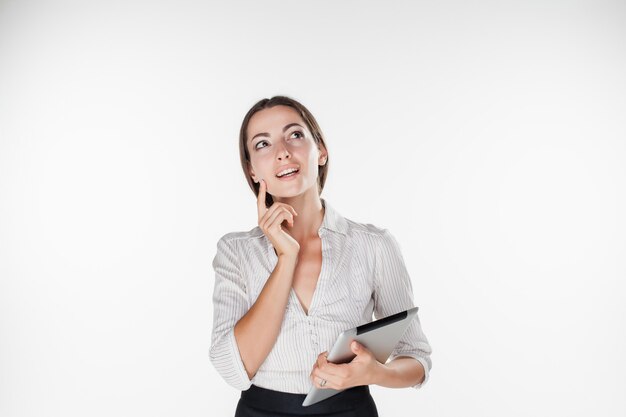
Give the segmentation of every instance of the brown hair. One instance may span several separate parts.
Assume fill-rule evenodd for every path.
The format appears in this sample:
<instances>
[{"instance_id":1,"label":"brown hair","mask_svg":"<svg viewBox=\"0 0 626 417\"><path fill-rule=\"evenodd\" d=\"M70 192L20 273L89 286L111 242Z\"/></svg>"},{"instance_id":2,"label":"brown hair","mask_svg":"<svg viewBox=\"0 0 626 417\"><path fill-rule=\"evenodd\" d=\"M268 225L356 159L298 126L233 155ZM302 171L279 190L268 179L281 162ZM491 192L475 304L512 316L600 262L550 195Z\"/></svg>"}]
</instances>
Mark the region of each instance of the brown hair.
<instances>
[{"instance_id":1,"label":"brown hair","mask_svg":"<svg viewBox=\"0 0 626 417\"><path fill-rule=\"evenodd\" d=\"M255 103L245 116L241 125L239 147L240 159L243 171L247 181L255 196L258 196L260 184L254 182L249 173L248 166L250 163L250 156L247 147L247 130L249 122L253 115L258 111L280 105L291 107L298 113L307 126L312 135L315 142L319 148L321 144L327 150L323 134L315 118L306 107L294 99L284 96L275 96L269 99L265 98ZM318 166L319 171L318 178L318 193L321 194L327 177L329 162L329 158L327 155L326 162L323 166ZM268 193L266 193L266 204L269 208L273 203L273 197Z\"/></svg>"}]
</instances>

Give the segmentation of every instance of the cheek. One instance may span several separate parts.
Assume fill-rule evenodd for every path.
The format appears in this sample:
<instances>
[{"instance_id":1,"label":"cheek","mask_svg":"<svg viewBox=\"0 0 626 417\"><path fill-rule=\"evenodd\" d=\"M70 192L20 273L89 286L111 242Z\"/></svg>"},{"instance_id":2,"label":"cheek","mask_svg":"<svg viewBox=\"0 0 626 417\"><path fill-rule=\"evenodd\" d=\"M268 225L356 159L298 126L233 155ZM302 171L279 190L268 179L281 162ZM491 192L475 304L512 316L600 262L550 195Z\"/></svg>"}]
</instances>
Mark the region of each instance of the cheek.
<instances>
[{"instance_id":1,"label":"cheek","mask_svg":"<svg viewBox=\"0 0 626 417\"><path fill-rule=\"evenodd\" d=\"M252 165L255 170L262 170L268 166L268 163L271 163L272 157L270 153L268 152L259 151L252 155L250 159Z\"/></svg>"},{"instance_id":2,"label":"cheek","mask_svg":"<svg viewBox=\"0 0 626 417\"><path fill-rule=\"evenodd\" d=\"M317 172L317 170L319 159L319 152L317 152L313 149L312 149L309 154L309 164L311 168L315 172Z\"/></svg>"}]
</instances>

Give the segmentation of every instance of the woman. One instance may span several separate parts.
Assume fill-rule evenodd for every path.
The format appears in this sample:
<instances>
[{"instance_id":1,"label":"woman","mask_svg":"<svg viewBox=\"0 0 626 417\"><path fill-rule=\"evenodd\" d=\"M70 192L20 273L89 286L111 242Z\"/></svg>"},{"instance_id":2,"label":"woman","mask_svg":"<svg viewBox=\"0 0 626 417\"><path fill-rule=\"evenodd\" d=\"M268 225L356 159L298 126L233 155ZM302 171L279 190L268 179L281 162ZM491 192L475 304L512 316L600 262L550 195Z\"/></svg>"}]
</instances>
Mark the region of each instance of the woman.
<instances>
[{"instance_id":1,"label":"woman","mask_svg":"<svg viewBox=\"0 0 626 417\"><path fill-rule=\"evenodd\" d=\"M235 417L288 415L377 416L376 406L370 395L368 385L375 384L387 387L422 387L429 377L431 348L416 317L394 350L387 364L378 363L366 348L353 341L352 348L357 357L347 364L331 364L325 358L337 336L344 330L372 321L372 315L381 318L413 307L412 287L397 241L387 230L346 219L320 197L328 174L329 155L322 133L314 117L302 104L288 97L278 96L257 102L244 117L240 132L240 154L242 167L249 185L257 197L258 226L249 231L228 233L219 240L215 257L214 318L210 356L213 365L227 382L242 392ZM312 385L320 388L346 389L333 397L308 407L300 406Z\"/></svg>"}]
</instances>

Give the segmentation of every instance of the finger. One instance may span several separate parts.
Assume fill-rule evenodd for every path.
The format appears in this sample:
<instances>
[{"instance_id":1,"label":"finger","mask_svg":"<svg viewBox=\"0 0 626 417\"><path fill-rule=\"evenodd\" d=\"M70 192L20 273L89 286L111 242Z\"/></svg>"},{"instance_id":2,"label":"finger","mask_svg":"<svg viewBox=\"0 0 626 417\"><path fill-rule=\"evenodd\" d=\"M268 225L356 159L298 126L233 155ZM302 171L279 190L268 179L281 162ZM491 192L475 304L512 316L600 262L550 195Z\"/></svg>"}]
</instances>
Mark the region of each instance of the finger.
<instances>
[{"instance_id":1,"label":"finger","mask_svg":"<svg viewBox=\"0 0 626 417\"><path fill-rule=\"evenodd\" d=\"M363 345L356 341L351 342L351 348L352 352L356 354L358 356L373 356L371 352Z\"/></svg>"},{"instance_id":2,"label":"finger","mask_svg":"<svg viewBox=\"0 0 626 417\"><path fill-rule=\"evenodd\" d=\"M320 389L336 389L339 387L337 386L338 378L330 374L322 371L318 369L311 378L312 381L315 386ZM325 380L327 382L323 385L321 385L322 380Z\"/></svg>"},{"instance_id":3,"label":"finger","mask_svg":"<svg viewBox=\"0 0 626 417\"><path fill-rule=\"evenodd\" d=\"M268 230L274 227L281 225L285 220L293 227L293 215L287 209L279 207L270 215L268 220L265 223L266 227Z\"/></svg>"},{"instance_id":4,"label":"finger","mask_svg":"<svg viewBox=\"0 0 626 417\"><path fill-rule=\"evenodd\" d=\"M270 207L266 207L266 210L263 215L264 217L265 215L266 219L276 210L283 208L290 207L284 203L274 202Z\"/></svg>"},{"instance_id":5,"label":"finger","mask_svg":"<svg viewBox=\"0 0 626 417\"><path fill-rule=\"evenodd\" d=\"M332 383L328 381L321 378L315 377L312 381L314 386L319 389L333 389L334 387ZM322 381L325 381L324 385L321 385Z\"/></svg>"},{"instance_id":6,"label":"finger","mask_svg":"<svg viewBox=\"0 0 626 417\"><path fill-rule=\"evenodd\" d=\"M281 224L286 220L291 224L293 224L293 216L284 208L279 207L267 213L265 217L266 217L262 222L265 230L270 230L270 228L274 227Z\"/></svg>"},{"instance_id":7,"label":"finger","mask_svg":"<svg viewBox=\"0 0 626 417\"><path fill-rule=\"evenodd\" d=\"M335 364L328 362L325 356L321 356L316 363L318 369L323 372L327 375L330 375L336 378L344 376L346 372L345 365L339 364Z\"/></svg>"},{"instance_id":8,"label":"finger","mask_svg":"<svg viewBox=\"0 0 626 417\"><path fill-rule=\"evenodd\" d=\"M281 207L280 203L274 203L273 205L268 208L267 208L265 213L259 220L259 225L263 230L264 226L264 225L268 224L268 222L275 212L281 208Z\"/></svg>"},{"instance_id":9,"label":"finger","mask_svg":"<svg viewBox=\"0 0 626 417\"><path fill-rule=\"evenodd\" d=\"M337 370L342 366L339 364L335 364L331 362L328 361L327 356L328 356L326 352L324 352L318 356L316 363L319 367L325 368L328 372L330 369L331 373L335 373L335 370Z\"/></svg>"},{"instance_id":10,"label":"finger","mask_svg":"<svg viewBox=\"0 0 626 417\"><path fill-rule=\"evenodd\" d=\"M259 221L261 219L263 215L267 212L268 209L265 203L266 197L266 186L265 182L262 178L259 183L259 191L257 197L257 204Z\"/></svg>"},{"instance_id":11,"label":"finger","mask_svg":"<svg viewBox=\"0 0 626 417\"><path fill-rule=\"evenodd\" d=\"M319 355L318 356L316 363L317 366L322 366L328 363L326 354L325 353L327 352L324 352Z\"/></svg>"},{"instance_id":12,"label":"finger","mask_svg":"<svg viewBox=\"0 0 626 417\"><path fill-rule=\"evenodd\" d=\"M297 216L298 214L292 206L284 203L278 202L274 202L274 203L272 206L272 207L277 208L282 207L286 209L292 213L293 215Z\"/></svg>"},{"instance_id":13,"label":"finger","mask_svg":"<svg viewBox=\"0 0 626 417\"><path fill-rule=\"evenodd\" d=\"M297 216L298 214L292 206L284 203L276 202L272 207L276 206L278 207L282 207L286 209L292 213L293 215Z\"/></svg>"}]
</instances>

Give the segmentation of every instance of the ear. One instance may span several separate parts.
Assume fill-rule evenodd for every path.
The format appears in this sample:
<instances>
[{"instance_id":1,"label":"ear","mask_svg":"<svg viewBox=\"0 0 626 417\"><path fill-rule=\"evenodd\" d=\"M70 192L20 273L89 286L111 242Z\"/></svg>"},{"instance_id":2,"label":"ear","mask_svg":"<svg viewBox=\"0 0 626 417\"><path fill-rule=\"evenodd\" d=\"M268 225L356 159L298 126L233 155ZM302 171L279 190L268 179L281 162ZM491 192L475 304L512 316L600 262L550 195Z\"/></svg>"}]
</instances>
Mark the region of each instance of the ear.
<instances>
[{"instance_id":1,"label":"ear","mask_svg":"<svg viewBox=\"0 0 626 417\"><path fill-rule=\"evenodd\" d=\"M249 174L255 183L257 183L259 182L250 163L251 162L247 162L247 165Z\"/></svg>"},{"instance_id":2,"label":"ear","mask_svg":"<svg viewBox=\"0 0 626 417\"><path fill-rule=\"evenodd\" d=\"M318 158L318 165L321 166L325 165L328 159L328 153L324 146L320 145L318 149L319 149L320 154Z\"/></svg>"}]
</instances>

